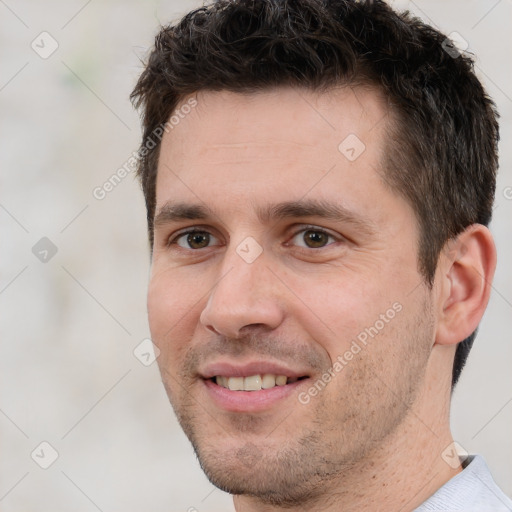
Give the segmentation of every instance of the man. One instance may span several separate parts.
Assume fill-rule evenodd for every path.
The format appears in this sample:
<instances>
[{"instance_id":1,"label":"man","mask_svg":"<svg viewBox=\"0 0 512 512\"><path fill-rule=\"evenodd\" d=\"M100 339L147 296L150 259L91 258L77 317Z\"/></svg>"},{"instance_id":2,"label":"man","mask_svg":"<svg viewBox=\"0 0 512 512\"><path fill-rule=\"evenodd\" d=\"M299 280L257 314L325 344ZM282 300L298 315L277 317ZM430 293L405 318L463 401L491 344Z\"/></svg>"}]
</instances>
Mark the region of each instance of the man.
<instances>
[{"instance_id":1,"label":"man","mask_svg":"<svg viewBox=\"0 0 512 512\"><path fill-rule=\"evenodd\" d=\"M481 456L458 458L449 425L450 398L488 301L497 256L489 229L496 178L498 129L494 105L473 73L471 62L444 35L405 14L399 15L380 1L316 0L223 0L189 13L178 24L163 28L131 98L143 111L144 129L139 172L147 205L152 264L148 298L149 321L163 382L180 422L212 484L232 494L237 511L298 510L319 511L512 510L512 502L497 488Z\"/></svg>"}]
</instances>

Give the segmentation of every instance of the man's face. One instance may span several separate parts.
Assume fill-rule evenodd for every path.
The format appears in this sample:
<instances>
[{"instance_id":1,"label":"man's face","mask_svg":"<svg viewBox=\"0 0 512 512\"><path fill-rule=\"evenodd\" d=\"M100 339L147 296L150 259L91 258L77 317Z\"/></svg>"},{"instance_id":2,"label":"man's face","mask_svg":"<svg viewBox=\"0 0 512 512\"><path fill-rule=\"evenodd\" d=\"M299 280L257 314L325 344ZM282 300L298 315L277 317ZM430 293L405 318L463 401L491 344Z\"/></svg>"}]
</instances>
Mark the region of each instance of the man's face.
<instances>
[{"instance_id":1,"label":"man's face","mask_svg":"<svg viewBox=\"0 0 512 512\"><path fill-rule=\"evenodd\" d=\"M283 88L251 95L222 92L202 92L197 95L197 105L163 138L157 177L155 239L148 303L151 334L160 351L158 361L163 381L177 415L212 483L232 493L258 496L274 503L291 503L311 497L328 481L370 455L399 430L420 390L434 335L431 295L416 267L418 230L412 208L385 185L381 177L388 118L381 98L373 91L346 87L326 94Z\"/></svg>"}]
</instances>

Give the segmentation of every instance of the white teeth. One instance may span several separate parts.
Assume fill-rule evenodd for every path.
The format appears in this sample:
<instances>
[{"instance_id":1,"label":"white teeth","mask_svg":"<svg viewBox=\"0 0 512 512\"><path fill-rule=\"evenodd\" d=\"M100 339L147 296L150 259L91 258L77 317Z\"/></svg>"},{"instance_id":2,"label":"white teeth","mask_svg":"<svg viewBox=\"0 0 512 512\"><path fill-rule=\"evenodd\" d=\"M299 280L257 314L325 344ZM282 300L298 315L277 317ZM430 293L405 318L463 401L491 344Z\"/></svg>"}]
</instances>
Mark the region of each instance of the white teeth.
<instances>
[{"instance_id":1,"label":"white teeth","mask_svg":"<svg viewBox=\"0 0 512 512\"><path fill-rule=\"evenodd\" d=\"M263 374L265 375L256 375L244 377L234 377L216 376L215 379L216 384L233 391L258 391L262 389L269 389L278 386L283 386L287 384L287 382L294 382L298 379L294 378L289 379L283 375Z\"/></svg>"},{"instance_id":2,"label":"white teeth","mask_svg":"<svg viewBox=\"0 0 512 512\"><path fill-rule=\"evenodd\" d=\"M261 390L262 388L262 380L260 375L256 375L252 376L246 377L244 379L244 390L247 391L254 391Z\"/></svg>"},{"instance_id":3,"label":"white teeth","mask_svg":"<svg viewBox=\"0 0 512 512\"><path fill-rule=\"evenodd\" d=\"M231 390L236 390L236 391L240 390L244 390L244 378L242 377L230 377L228 380L228 388Z\"/></svg>"},{"instance_id":4,"label":"white teeth","mask_svg":"<svg viewBox=\"0 0 512 512\"><path fill-rule=\"evenodd\" d=\"M277 386L281 386L286 385L287 381L287 377L283 376L277 376L276 379L276 384Z\"/></svg>"},{"instance_id":5,"label":"white teeth","mask_svg":"<svg viewBox=\"0 0 512 512\"><path fill-rule=\"evenodd\" d=\"M262 388L264 389L268 389L276 386L276 379L275 375L269 374L264 374L262 378Z\"/></svg>"},{"instance_id":6,"label":"white teeth","mask_svg":"<svg viewBox=\"0 0 512 512\"><path fill-rule=\"evenodd\" d=\"M217 376L217 384L221 385L223 387L228 388L228 380L227 378L223 376L219 376L218 378ZM219 381L220 379L220 383Z\"/></svg>"}]
</instances>

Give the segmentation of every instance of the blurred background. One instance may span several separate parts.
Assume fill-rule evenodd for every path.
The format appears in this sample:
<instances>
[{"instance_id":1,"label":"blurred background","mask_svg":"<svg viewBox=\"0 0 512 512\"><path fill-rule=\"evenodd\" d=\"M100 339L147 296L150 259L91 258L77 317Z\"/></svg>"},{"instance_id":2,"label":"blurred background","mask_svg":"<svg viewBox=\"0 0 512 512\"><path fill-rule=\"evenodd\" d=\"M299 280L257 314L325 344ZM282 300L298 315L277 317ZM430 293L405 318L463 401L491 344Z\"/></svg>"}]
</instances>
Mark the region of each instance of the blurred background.
<instances>
[{"instance_id":1,"label":"blurred background","mask_svg":"<svg viewBox=\"0 0 512 512\"><path fill-rule=\"evenodd\" d=\"M93 0L46 1L0 0L0 215L1 233L0 307L1 315L0 384L0 512L39 511L220 511L232 510L231 498L207 482L173 414L149 351L145 298L149 264L143 196L131 172L107 193L94 193L130 158L140 142L139 120L128 99L159 26L175 20L202 3L190 0L147 1ZM409 9L446 33L458 32L477 56L476 69L501 112L501 165L492 230L496 238L499 260L492 298L470 358L454 396L452 418L455 440L469 452L483 454L501 488L512 496L512 384L511 380L512 276L512 167L512 77L510 69L512 2L508 0L417 0L391 2L399 9Z\"/></svg>"}]
</instances>

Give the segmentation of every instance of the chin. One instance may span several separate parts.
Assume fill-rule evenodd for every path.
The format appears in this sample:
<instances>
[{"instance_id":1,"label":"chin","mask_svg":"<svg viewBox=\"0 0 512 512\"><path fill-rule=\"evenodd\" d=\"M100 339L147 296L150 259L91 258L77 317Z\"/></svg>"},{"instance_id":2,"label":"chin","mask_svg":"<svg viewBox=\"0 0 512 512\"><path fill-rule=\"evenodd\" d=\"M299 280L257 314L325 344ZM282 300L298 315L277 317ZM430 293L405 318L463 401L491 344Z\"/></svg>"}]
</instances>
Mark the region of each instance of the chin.
<instances>
[{"instance_id":1,"label":"chin","mask_svg":"<svg viewBox=\"0 0 512 512\"><path fill-rule=\"evenodd\" d=\"M332 479L336 478L340 469L339 465L328 461L324 457L318 461L320 453L318 446L322 441L314 434L302 434L292 442L288 439L271 439L268 435L268 429L265 435L255 435L251 433L235 432L231 435L225 431L200 429L200 436L195 428L185 430L192 444L202 469L211 483L220 489L232 495L241 495L255 498L268 505L291 507L300 505L303 509L304 504L321 496L323 487Z\"/></svg>"},{"instance_id":2,"label":"chin","mask_svg":"<svg viewBox=\"0 0 512 512\"><path fill-rule=\"evenodd\" d=\"M248 443L228 453L210 448L199 450L194 447L203 471L211 483L220 489L230 494L247 496L256 498L265 503L282 506L296 506L316 497L314 490L321 483L322 479L312 475L306 476L303 471L304 463L298 465L292 461L297 456L279 452L269 453L259 445Z\"/></svg>"}]
</instances>

